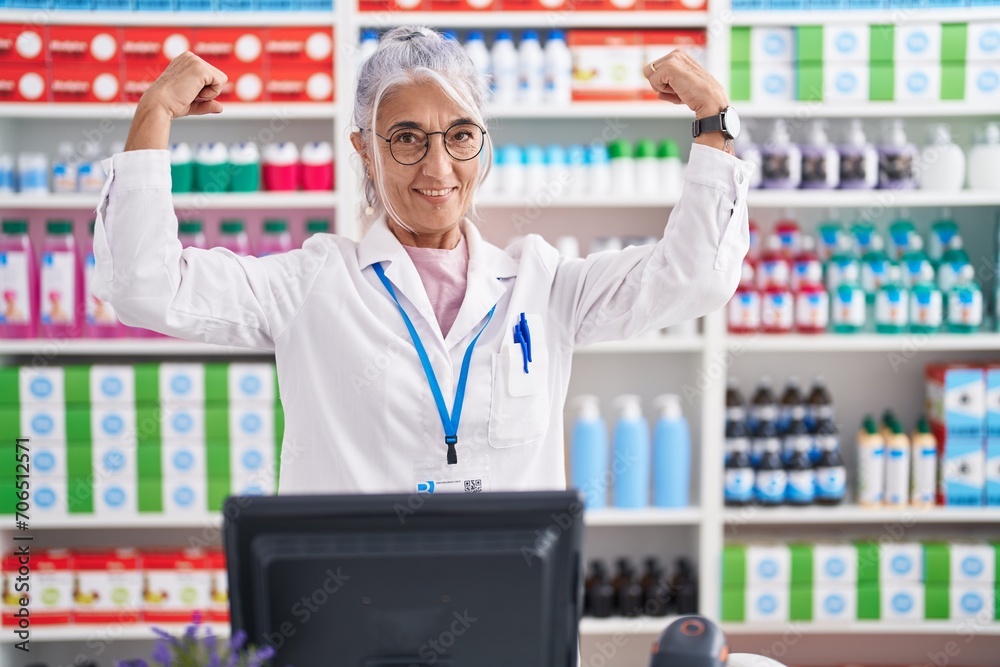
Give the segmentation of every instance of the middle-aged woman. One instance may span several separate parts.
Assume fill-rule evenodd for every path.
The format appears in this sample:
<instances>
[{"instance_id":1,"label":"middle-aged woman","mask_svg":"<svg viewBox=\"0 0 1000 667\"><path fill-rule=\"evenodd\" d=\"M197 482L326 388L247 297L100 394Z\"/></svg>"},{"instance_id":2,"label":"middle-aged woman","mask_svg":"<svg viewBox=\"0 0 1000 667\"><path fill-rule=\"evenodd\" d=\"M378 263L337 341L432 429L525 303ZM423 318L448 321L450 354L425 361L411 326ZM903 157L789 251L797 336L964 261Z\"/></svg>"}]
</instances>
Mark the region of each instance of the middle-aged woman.
<instances>
[{"instance_id":1,"label":"middle-aged woman","mask_svg":"<svg viewBox=\"0 0 1000 667\"><path fill-rule=\"evenodd\" d=\"M467 216L493 158L484 116L485 83L460 45L426 28L400 28L390 31L360 69L354 106L355 131L350 138L364 166L369 229L360 242L332 234L314 235L297 251L261 258L241 257L222 249L181 248L172 204L168 139L172 119L223 111L216 98L227 76L189 52L175 58L143 96L135 112L125 150L109 159L95 233L96 295L110 302L124 322L181 338L274 351L285 418L279 492L382 492L565 489L562 417L574 347L629 337L704 315L723 306L735 290L749 242L746 197L752 166L732 156L730 139L737 121L722 86L683 52L675 51L647 65L643 72L662 100L686 105L704 125L691 150L683 191L657 244L592 254L584 259L564 258L540 236L530 234L504 250L485 242Z\"/></svg>"}]
</instances>

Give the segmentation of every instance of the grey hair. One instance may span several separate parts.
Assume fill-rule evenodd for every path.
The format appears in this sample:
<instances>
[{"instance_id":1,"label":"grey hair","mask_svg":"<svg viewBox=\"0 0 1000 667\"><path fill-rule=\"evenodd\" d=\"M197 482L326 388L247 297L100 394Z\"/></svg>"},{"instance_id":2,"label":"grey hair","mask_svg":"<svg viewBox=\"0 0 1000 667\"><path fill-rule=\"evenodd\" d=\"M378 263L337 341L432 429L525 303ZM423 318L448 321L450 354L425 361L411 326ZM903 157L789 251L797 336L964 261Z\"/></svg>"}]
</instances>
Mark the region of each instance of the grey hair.
<instances>
[{"instance_id":1,"label":"grey hair","mask_svg":"<svg viewBox=\"0 0 1000 667\"><path fill-rule=\"evenodd\" d=\"M487 98L488 82L478 71L462 45L429 28L404 26L392 29L381 37L377 50L363 62L359 70L353 113L354 124L363 132L373 133L380 102L398 85L433 82L466 113L469 118L485 129L484 111ZM377 150L369 134L366 141L373 172L364 174L363 195L375 212L365 222L369 224L377 216L386 213L411 232L408 224L397 215L385 192L382 176L382 152ZM493 161L493 145L488 131L484 137L484 146L479 158L477 189L488 175Z\"/></svg>"}]
</instances>

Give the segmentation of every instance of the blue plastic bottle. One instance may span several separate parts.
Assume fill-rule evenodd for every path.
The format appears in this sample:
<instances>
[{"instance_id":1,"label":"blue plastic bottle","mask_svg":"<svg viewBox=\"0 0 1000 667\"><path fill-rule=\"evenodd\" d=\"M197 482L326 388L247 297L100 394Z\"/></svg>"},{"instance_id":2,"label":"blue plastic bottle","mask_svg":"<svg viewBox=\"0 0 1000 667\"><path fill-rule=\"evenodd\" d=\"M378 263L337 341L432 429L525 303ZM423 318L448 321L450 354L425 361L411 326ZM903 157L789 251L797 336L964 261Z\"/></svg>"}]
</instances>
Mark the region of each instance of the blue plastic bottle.
<instances>
[{"instance_id":1,"label":"blue plastic bottle","mask_svg":"<svg viewBox=\"0 0 1000 667\"><path fill-rule=\"evenodd\" d=\"M677 394L668 394L657 397L653 404L659 415L654 429L653 444L653 505L657 507L670 508L680 508L689 506L691 467L691 451L690 434L688 424L682 413L680 399Z\"/></svg>"},{"instance_id":2,"label":"blue plastic bottle","mask_svg":"<svg viewBox=\"0 0 1000 667\"><path fill-rule=\"evenodd\" d=\"M640 398L635 395L621 395L615 401L615 407L621 412L614 431L614 456L610 466L614 476L613 505L619 508L644 508L649 506L650 494L650 441L649 426L642 416Z\"/></svg>"},{"instance_id":3,"label":"blue plastic bottle","mask_svg":"<svg viewBox=\"0 0 1000 667\"><path fill-rule=\"evenodd\" d=\"M586 510L605 508L607 504L608 489L611 479L608 473L608 441L606 425L599 412L599 403L596 396L584 395L574 399L578 411L572 432L570 450L570 468L571 486L578 489L584 494Z\"/></svg>"}]
</instances>

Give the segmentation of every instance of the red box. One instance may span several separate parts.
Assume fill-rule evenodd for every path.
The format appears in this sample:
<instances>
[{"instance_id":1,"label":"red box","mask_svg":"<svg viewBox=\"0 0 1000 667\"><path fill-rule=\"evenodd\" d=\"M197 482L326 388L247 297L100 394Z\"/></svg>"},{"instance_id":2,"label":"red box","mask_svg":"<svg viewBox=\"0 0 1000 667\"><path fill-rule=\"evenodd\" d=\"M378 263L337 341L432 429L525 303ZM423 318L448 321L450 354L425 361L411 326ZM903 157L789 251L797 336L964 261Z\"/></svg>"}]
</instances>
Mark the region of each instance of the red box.
<instances>
[{"instance_id":1,"label":"red box","mask_svg":"<svg viewBox=\"0 0 1000 667\"><path fill-rule=\"evenodd\" d=\"M643 0L643 11L705 11L707 8L707 0Z\"/></svg>"},{"instance_id":2,"label":"red box","mask_svg":"<svg viewBox=\"0 0 1000 667\"><path fill-rule=\"evenodd\" d=\"M108 66L94 65L59 64L54 63L51 68L51 98L53 102L62 103L116 103L123 99L120 65L116 62Z\"/></svg>"},{"instance_id":3,"label":"red box","mask_svg":"<svg viewBox=\"0 0 1000 667\"><path fill-rule=\"evenodd\" d=\"M30 581L19 580L22 562L16 554L8 554L3 560L3 607L2 626L7 627L18 627L20 619L17 615L22 596L29 599L30 623L34 625L59 625L69 623L71 618L73 586L73 559L69 551L61 549L32 552L27 567L30 571ZM31 590L45 592L41 595L32 599ZM26 582L30 587L26 590L21 590Z\"/></svg>"},{"instance_id":4,"label":"red box","mask_svg":"<svg viewBox=\"0 0 1000 667\"><path fill-rule=\"evenodd\" d=\"M229 622L228 573L226 567L225 556L223 550L211 550L206 553L207 566L211 575L210 598L209 607L206 620L213 622Z\"/></svg>"},{"instance_id":5,"label":"red box","mask_svg":"<svg viewBox=\"0 0 1000 667\"><path fill-rule=\"evenodd\" d=\"M147 621L186 623L192 621L196 613L205 618L209 609L211 577L205 552L198 549L149 551L142 554L143 574L143 619Z\"/></svg>"},{"instance_id":6,"label":"red box","mask_svg":"<svg viewBox=\"0 0 1000 667\"><path fill-rule=\"evenodd\" d=\"M259 70L264 64L264 47L267 29L263 28L200 28L192 31L191 51L214 66L222 70L229 76L229 66L256 66Z\"/></svg>"},{"instance_id":7,"label":"red box","mask_svg":"<svg viewBox=\"0 0 1000 667\"><path fill-rule=\"evenodd\" d=\"M331 71L327 66L308 68L279 68L271 67L265 85L267 100L274 102L318 102L329 101L333 99L334 81Z\"/></svg>"},{"instance_id":8,"label":"red box","mask_svg":"<svg viewBox=\"0 0 1000 667\"><path fill-rule=\"evenodd\" d=\"M424 11L430 8L430 0L359 0L359 11L366 11L379 12L388 11Z\"/></svg>"},{"instance_id":9,"label":"red box","mask_svg":"<svg viewBox=\"0 0 1000 667\"><path fill-rule=\"evenodd\" d=\"M329 64L333 62L333 54L334 42L331 28L282 27L280 28L270 28L267 32L264 49L268 65L272 67L284 67L321 64Z\"/></svg>"},{"instance_id":10,"label":"red box","mask_svg":"<svg viewBox=\"0 0 1000 667\"><path fill-rule=\"evenodd\" d=\"M0 62L0 103L7 102L49 102L49 95L48 69L44 64Z\"/></svg>"},{"instance_id":11,"label":"red box","mask_svg":"<svg viewBox=\"0 0 1000 667\"><path fill-rule=\"evenodd\" d=\"M500 9L501 0L429 0L429 10L434 11L496 11Z\"/></svg>"},{"instance_id":12,"label":"red box","mask_svg":"<svg viewBox=\"0 0 1000 667\"><path fill-rule=\"evenodd\" d=\"M191 49L192 29L184 28L126 27L122 29L121 53L124 65L130 77L135 76L144 71L153 81L162 72L173 58Z\"/></svg>"},{"instance_id":13,"label":"red box","mask_svg":"<svg viewBox=\"0 0 1000 667\"><path fill-rule=\"evenodd\" d=\"M34 63L43 64L47 62L48 56L46 47L47 37L45 29L39 26L28 26L21 24L0 24L0 62L10 61L22 63Z\"/></svg>"},{"instance_id":14,"label":"red box","mask_svg":"<svg viewBox=\"0 0 1000 667\"><path fill-rule=\"evenodd\" d=\"M240 68L232 67L226 71L228 79L216 100L222 103L248 102L246 103L260 102L266 100L265 89L265 83L268 77L262 74L260 68L244 66Z\"/></svg>"},{"instance_id":15,"label":"red box","mask_svg":"<svg viewBox=\"0 0 1000 667\"><path fill-rule=\"evenodd\" d=\"M121 62L121 31L117 28L107 28L99 26L50 26L48 46L50 62L61 63L116 65Z\"/></svg>"},{"instance_id":16,"label":"red box","mask_svg":"<svg viewBox=\"0 0 1000 667\"><path fill-rule=\"evenodd\" d=\"M77 623L101 623L116 622L133 623L139 620L142 601L142 578L140 553L134 549L119 549L115 550L75 552L74 557L75 574L73 620Z\"/></svg>"}]
</instances>

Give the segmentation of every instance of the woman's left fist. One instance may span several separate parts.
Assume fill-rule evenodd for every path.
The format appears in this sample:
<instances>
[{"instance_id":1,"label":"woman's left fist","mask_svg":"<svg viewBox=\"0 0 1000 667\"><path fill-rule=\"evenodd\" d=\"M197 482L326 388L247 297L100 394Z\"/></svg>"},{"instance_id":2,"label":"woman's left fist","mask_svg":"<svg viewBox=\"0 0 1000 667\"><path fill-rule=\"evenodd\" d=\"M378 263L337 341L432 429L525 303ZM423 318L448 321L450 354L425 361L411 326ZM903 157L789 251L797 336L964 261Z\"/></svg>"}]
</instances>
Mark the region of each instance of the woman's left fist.
<instances>
[{"instance_id":1,"label":"woman's left fist","mask_svg":"<svg viewBox=\"0 0 1000 667\"><path fill-rule=\"evenodd\" d=\"M719 82L685 51L677 49L644 66L644 74L660 99L677 104L684 104L694 111L697 118L717 114L729 105L729 98L726 91Z\"/></svg>"}]
</instances>

